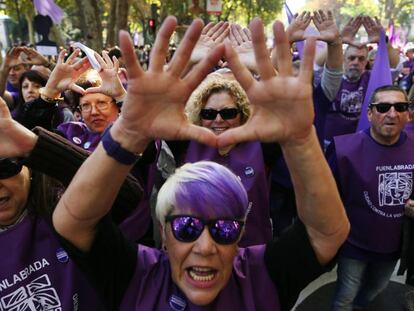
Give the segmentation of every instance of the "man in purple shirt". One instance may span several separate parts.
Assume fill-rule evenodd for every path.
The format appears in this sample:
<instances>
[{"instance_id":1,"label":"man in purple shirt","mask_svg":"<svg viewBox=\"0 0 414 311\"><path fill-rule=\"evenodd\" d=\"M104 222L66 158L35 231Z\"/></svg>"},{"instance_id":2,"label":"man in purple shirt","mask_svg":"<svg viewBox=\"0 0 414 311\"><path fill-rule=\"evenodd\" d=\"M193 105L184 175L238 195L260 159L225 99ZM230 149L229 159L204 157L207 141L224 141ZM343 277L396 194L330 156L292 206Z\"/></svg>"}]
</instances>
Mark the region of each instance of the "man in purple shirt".
<instances>
[{"instance_id":1,"label":"man in purple shirt","mask_svg":"<svg viewBox=\"0 0 414 311\"><path fill-rule=\"evenodd\" d=\"M408 120L408 98L403 90L394 86L385 86L376 89L371 97L368 112L368 119L372 125L369 129L352 134L336 136L327 154L333 151L329 161L334 172L351 226L350 234L341 251L338 262L338 281L332 310L363 310L386 287L400 254L401 237L404 206L412 191L414 164L414 140L412 136L405 133L403 129Z\"/></svg>"},{"instance_id":2,"label":"man in purple shirt","mask_svg":"<svg viewBox=\"0 0 414 311\"><path fill-rule=\"evenodd\" d=\"M378 43L382 27L378 20L374 21L371 17L362 17L360 16L354 19L351 19L342 31L342 42L349 44L344 53L344 74L340 88L335 99L332 102L326 120L324 135L325 135L324 141L325 149L331 143L334 136L346 134L355 132L361 112L361 109L365 96L370 76L370 71L364 71L368 62L368 52L367 43ZM354 36L362 24L368 33L368 42L362 44L354 41ZM393 49L390 44L387 45L391 68L394 68L398 63L399 59L397 51Z\"/></svg>"}]
</instances>

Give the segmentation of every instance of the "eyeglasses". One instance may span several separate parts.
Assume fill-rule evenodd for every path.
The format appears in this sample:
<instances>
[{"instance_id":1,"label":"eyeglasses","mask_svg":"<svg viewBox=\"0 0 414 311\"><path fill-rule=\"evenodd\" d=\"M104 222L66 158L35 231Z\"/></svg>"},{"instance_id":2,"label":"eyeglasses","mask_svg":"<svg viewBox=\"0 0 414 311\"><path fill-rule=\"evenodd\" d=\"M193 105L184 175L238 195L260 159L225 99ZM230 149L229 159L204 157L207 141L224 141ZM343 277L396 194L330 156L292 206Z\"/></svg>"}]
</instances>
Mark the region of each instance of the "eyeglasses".
<instances>
[{"instance_id":1,"label":"eyeglasses","mask_svg":"<svg viewBox=\"0 0 414 311\"><path fill-rule=\"evenodd\" d=\"M16 161L18 160L7 158L3 158L1 159L0 160L0 179L6 179L14 176L20 173L22 166L21 164Z\"/></svg>"},{"instance_id":2,"label":"eyeglasses","mask_svg":"<svg viewBox=\"0 0 414 311\"><path fill-rule=\"evenodd\" d=\"M234 119L238 114L240 112L239 109L235 108L225 108L221 110L209 109L201 109L200 114L201 118L207 120L215 120L218 114L220 114L221 118L224 120Z\"/></svg>"},{"instance_id":3,"label":"eyeglasses","mask_svg":"<svg viewBox=\"0 0 414 311\"><path fill-rule=\"evenodd\" d=\"M370 104L369 106L371 109L375 107L378 113L385 113L389 111L391 108L392 106L398 112L404 112L408 110L409 104L408 102L398 102L394 103L380 102L381 103L374 104Z\"/></svg>"},{"instance_id":4,"label":"eyeglasses","mask_svg":"<svg viewBox=\"0 0 414 311\"><path fill-rule=\"evenodd\" d=\"M224 245L234 244L239 238L245 222L232 219L222 219L204 220L195 216L179 215L166 216L166 221L171 223L171 226L174 237L179 241L187 243L197 240L203 232L205 226L207 225L211 236L216 243Z\"/></svg>"},{"instance_id":5,"label":"eyeglasses","mask_svg":"<svg viewBox=\"0 0 414 311\"><path fill-rule=\"evenodd\" d=\"M87 113L91 112L92 110L92 106L93 106L100 111L104 111L108 109L110 104L115 101L99 101L94 104L88 103L84 103L79 105L81 111Z\"/></svg>"}]
</instances>

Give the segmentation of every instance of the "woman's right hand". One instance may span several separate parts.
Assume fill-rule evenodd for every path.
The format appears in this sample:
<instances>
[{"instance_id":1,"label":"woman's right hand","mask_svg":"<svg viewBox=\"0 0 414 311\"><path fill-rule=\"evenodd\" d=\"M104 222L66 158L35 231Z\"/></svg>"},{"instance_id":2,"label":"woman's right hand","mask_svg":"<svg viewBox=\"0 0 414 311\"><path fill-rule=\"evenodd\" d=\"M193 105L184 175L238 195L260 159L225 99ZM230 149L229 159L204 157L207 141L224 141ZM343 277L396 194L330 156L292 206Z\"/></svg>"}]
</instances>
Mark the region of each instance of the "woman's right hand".
<instances>
[{"instance_id":1,"label":"woman's right hand","mask_svg":"<svg viewBox=\"0 0 414 311\"><path fill-rule=\"evenodd\" d=\"M13 157L21 157L26 155L30 153L34 147L37 141L37 135L32 132L16 121L11 118L10 112L4 100L0 97L0 158Z\"/></svg>"},{"instance_id":2,"label":"woman's right hand","mask_svg":"<svg viewBox=\"0 0 414 311\"><path fill-rule=\"evenodd\" d=\"M83 58L75 62L76 58L81 50L75 49L72 54L68 57L66 61L64 60L66 52L66 50L62 50L59 54L57 63L48 80L43 92L47 96L53 98L59 97L60 93L67 90L72 90L80 94L84 94L85 90L79 86L75 83L79 77L81 75L90 68L90 64L87 58Z\"/></svg>"}]
</instances>

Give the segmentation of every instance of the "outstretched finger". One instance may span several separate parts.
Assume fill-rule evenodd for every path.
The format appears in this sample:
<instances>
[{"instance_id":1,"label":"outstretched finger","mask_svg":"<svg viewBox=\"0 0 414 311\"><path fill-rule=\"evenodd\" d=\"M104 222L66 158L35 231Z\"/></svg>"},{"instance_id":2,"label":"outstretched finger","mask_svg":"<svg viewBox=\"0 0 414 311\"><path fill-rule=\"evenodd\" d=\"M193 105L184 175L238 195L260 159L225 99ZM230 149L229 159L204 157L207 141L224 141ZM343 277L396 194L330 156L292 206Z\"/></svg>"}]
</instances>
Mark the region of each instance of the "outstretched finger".
<instances>
[{"instance_id":1,"label":"outstretched finger","mask_svg":"<svg viewBox=\"0 0 414 311\"><path fill-rule=\"evenodd\" d=\"M299 78L301 80L304 82L310 83L312 79L313 71L313 64L315 53L316 38L314 37L309 37L306 41L306 42L302 56L300 67Z\"/></svg>"},{"instance_id":2,"label":"outstretched finger","mask_svg":"<svg viewBox=\"0 0 414 311\"><path fill-rule=\"evenodd\" d=\"M89 62L88 58L84 57L76 62L73 66L74 69L78 71L81 70L85 71L89 69L91 66L90 62Z\"/></svg>"},{"instance_id":3,"label":"outstretched finger","mask_svg":"<svg viewBox=\"0 0 414 311\"><path fill-rule=\"evenodd\" d=\"M249 29L247 28L243 28L243 31L245 35L247 38L246 42L247 41L251 41L252 40L251 35L251 33Z\"/></svg>"},{"instance_id":4,"label":"outstretched finger","mask_svg":"<svg viewBox=\"0 0 414 311\"><path fill-rule=\"evenodd\" d=\"M224 21L219 21L219 22L215 24L216 23L210 23L206 26L212 25L209 27L208 26L208 30L205 34L209 37L211 38L214 34L224 23Z\"/></svg>"},{"instance_id":5,"label":"outstretched finger","mask_svg":"<svg viewBox=\"0 0 414 311\"><path fill-rule=\"evenodd\" d=\"M73 91L82 95L86 94L85 93L85 89L74 83L72 83L68 86L68 90L69 89Z\"/></svg>"},{"instance_id":6,"label":"outstretched finger","mask_svg":"<svg viewBox=\"0 0 414 311\"><path fill-rule=\"evenodd\" d=\"M216 44L221 43L228 37L230 30L230 26L228 23L225 28L222 29L224 29L218 36L214 38L214 40Z\"/></svg>"},{"instance_id":7,"label":"outstretched finger","mask_svg":"<svg viewBox=\"0 0 414 311\"><path fill-rule=\"evenodd\" d=\"M280 76L292 76L292 59L290 51L290 46L289 41L284 30L283 25L280 21L276 21L273 25L273 30L275 41L276 51L275 56L276 54L276 59L278 71Z\"/></svg>"},{"instance_id":8,"label":"outstretched finger","mask_svg":"<svg viewBox=\"0 0 414 311\"><path fill-rule=\"evenodd\" d=\"M258 18L254 18L250 24L250 28L252 35L252 39L254 52L258 70L258 72L262 79L266 80L270 78L275 76L275 74L271 61L267 48L266 43L266 38L264 32L262 21Z\"/></svg>"},{"instance_id":9,"label":"outstretched finger","mask_svg":"<svg viewBox=\"0 0 414 311\"><path fill-rule=\"evenodd\" d=\"M194 90L203 80L211 71L211 70L220 60L224 53L224 44L220 44L212 49L208 55L207 55L195 66L191 70L183 79L187 84L189 86L190 90Z\"/></svg>"},{"instance_id":10,"label":"outstretched finger","mask_svg":"<svg viewBox=\"0 0 414 311\"><path fill-rule=\"evenodd\" d=\"M236 144L240 142L248 141L252 141L257 139L254 133L254 130L250 129L249 129L247 124L244 125L239 127L229 129L224 132L217 137L217 144L219 148L228 146Z\"/></svg>"},{"instance_id":11,"label":"outstretched finger","mask_svg":"<svg viewBox=\"0 0 414 311\"><path fill-rule=\"evenodd\" d=\"M103 51L102 54L104 60L106 64L105 68L113 68L113 64L112 60L109 56L107 51Z\"/></svg>"},{"instance_id":12,"label":"outstretched finger","mask_svg":"<svg viewBox=\"0 0 414 311\"><path fill-rule=\"evenodd\" d=\"M251 73L250 72L240 61L237 54L229 43L225 43L225 57L232 72L244 90L248 90L254 82L255 81Z\"/></svg>"},{"instance_id":13,"label":"outstretched finger","mask_svg":"<svg viewBox=\"0 0 414 311\"><path fill-rule=\"evenodd\" d=\"M76 48L69 56L66 60L66 64L72 64L73 62L78 56L80 52L80 49Z\"/></svg>"},{"instance_id":14,"label":"outstretched finger","mask_svg":"<svg viewBox=\"0 0 414 311\"><path fill-rule=\"evenodd\" d=\"M100 55L96 52L94 53L96 60L97 60L99 64L101 69L99 70L103 70L107 68L108 68L107 61L106 63L104 59L103 59L101 55ZM104 52L102 52L103 54L104 56Z\"/></svg>"},{"instance_id":15,"label":"outstretched finger","mask_svg":"<svg viewBox=\"0 0 414 311\"><path fill-rule=\"evenodd\" d=\"M126 69L127 71L128 79L132 79L137 78L144 74L144 72L141 67L137 59L131 39L128 32L121 30L119 34L120 47L121 49L125 64Z\"/></svg>"},{"instance_id":16,"label":"outstretched finger","mask_svg":"<svg viewBox=\"0 0 414 311\"><path fill-rule=\"evenodd\" d=\"M65 61L64 60L66 54L66 50L64 49L62 49L59 54L58 57L57 61L57 65L61 64Z\"/></svg>"},{"instance_id":17,"label":"outstretched finger","mask_svg":"<svg viewBox=\"0 0 414 311\"><path fill-rule=\"evenodd\" d=\"M177 23L176 18L172 16L168 16L162 24L157 34L155 42L153 47L151 51L150 58L149 71L162 72L165 64L168 50L169 46L169 42L172 35L176 27ZM185 37L193 26L194 22L187 31Z\"/></svg>"},{"instance_id":18,"label":"outstretched finger","mask_svg":"<svg viewBox=\"0 0 414 311\"><path fill-rule=\"evenodd\" d=\"M223 34L224 33L228 34L229 28L229 24L228 22L224 22L211 36L211 39L216 42L220 42L222 41L218 41L220 37L222 40L224 39Z\"/></svg>"},{"instance_id":19,"label":"outstretched finger","mask_svg":"<svg viewBox=\"0 0 414 311\"><path fill-rule=\"evenodd\" d=\"M205 27L204 27L202 31L202 35L207 35L210 29L214 27L215 25L215 23L213 22L208 23Z\"/></svg>"},{"instance_id":20,"label":"outstretched finger","mask_svg":"<svg viewBox=\"0 0 414 311\"><path fill-rule=\"evenodd\" d=\"M187 126L183 126L180 131L181 133L180 132L181 139L191 140L194 141L214 147L217 147L217 136L210 130L204 127L199 126L192 124L188 124Z\"/></svg>"},{"instance_id":21,"label":"outstretched finger","mask_svg":"<svg viewBox=\"0 0 414 311\"><path fill-rule=\"evenodd\" d=\"M86 94L98 93L102 93L102 87L100 86L98 87L91 87L87 88L84 92Z\"/></svg>"},{"instance_id":22,"label":"outstretched finger","mask_svg":"<svg viewBox=\"0 0 414 311\"><path fill-rule=\"evenodd\" d=\"M195 19L186 32L175 53L169 65L168 69L174 76L180 77L187 65L191 56L193 50L200 36L203 26L203 22L199 19Z\"/></svg>"}]
</instances>

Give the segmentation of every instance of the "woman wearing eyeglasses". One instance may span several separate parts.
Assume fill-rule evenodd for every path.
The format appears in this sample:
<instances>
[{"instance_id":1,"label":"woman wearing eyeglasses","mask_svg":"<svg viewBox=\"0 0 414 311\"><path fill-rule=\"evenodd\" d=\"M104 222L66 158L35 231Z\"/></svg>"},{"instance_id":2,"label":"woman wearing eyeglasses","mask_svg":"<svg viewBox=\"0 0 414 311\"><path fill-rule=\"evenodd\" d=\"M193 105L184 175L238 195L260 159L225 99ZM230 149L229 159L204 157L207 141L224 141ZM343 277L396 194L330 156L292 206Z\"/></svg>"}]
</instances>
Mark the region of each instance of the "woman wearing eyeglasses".
<instances>
[{"instance_id":1,"label":"woman wearing eyeglasses","mask_svg":"<svg viewBox=\"0 0 414 311\"><path fill-rule=\"evenodd\" d=\"M104 50L103 57L97 54L95 56L101 67L100 71L89 69L90 65L86 58L75 61L79 51L77 48L64 62L65 51L60 52L56 67L52 72L51 76L46 85L41 91L41 96L43 100L50 101L56 100L60 96L61 92L68 91L68 95L72 100L72 106L76 107L80 110L82 118L82 122L70 122L62 124L57 128L70 142L92 152L96 147L100 140L101 135L106 128L117 119L122 101L125 91L118 76L119 63L115 57L111 60Z\"/></svg>"},{"instance_id":2,"label":"woman wearing eyeglasses","mask_svg":"<svg viewBox=\"0 0 414 311\"><path fill-rule=\"evenodd\" d=\"M267 55L262 22L255 18L250 25L261 81L256 81L241 63L230 45L219 45L184 76L183 72L202 29L202 22L196 19L189 28L171 62L165 66L169 38L175 30L176 20L168 16L159 31L148 70L144 72L136 59L131 39L126 32L120 32L120 43L129 77L128 93L120 116L103 136L101 142L79 170L59 202L53 214L53 224L58 234L67 241L65 247L101 293L108 310L290 310L300 290L321 273L332 259L349 232L349 224L334 181L319 145L312 122L311 76L315 40L306 45L299 75L292 78L289 44L281 22L275 22L274 28L281 74L276 77L270 59L260 56ZM107 215L121 183L141 153L156 138L167 140L194 140L212 146L229 146L246 140L279 141L285 155L297 196L298 215L303 224L297 223L286 236L267 244L239 249L237 243L242 233L249 205L247 195L238 177L222 165L209 162L186 164L167 180L161 189L156 209L164 246L161 250L128 243ZM191 93L204 78L206 73L224 56L246 92L253 107L251 118L241 127L230 129L218 136L206 128L191 124L184 113L184 105Z\"/></svg>"}]
</instances>

